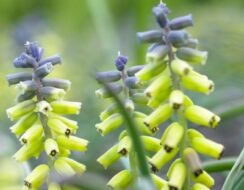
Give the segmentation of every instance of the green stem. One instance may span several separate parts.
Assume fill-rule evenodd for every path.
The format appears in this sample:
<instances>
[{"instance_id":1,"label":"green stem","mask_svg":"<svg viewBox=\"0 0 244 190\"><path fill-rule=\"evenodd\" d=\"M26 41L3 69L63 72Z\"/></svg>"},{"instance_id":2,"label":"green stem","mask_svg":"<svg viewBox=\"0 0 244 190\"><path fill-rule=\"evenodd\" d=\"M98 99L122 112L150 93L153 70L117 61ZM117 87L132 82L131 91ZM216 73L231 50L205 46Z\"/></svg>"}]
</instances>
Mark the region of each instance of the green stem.
<instances>
[{"instance_id":1,"label":"green stem","mask_svg":"<svg viewBox=\"0 0 244 190\"><path fill-rule=\"evenodd\" d=\"M107 84L104 84L105 87L108 91L113 97L115 101L120 109L121 113L124 117L126 123L126 127L128 134L130 137L132 141L134 150L135 150L136 155L138 163L138 168L140 172L143 177L150 178L150 173L145 155L145 152L141 141L139 132L138 132L135 124L133 119L131 115L126 109L122 101L113 91Z\"/></svg>"},{"instance_id":2,"label":"green stem","mask_svg":"<svg viewBox=\"0 0 244 190\"><path fill-rule=\"evenodd\" d=\"M231 170L226 179L224 184L222 188L222 190L229 190L233 188L236 178L239 173L239 171L243 168L244 162L244 148L243 148L239 156Z\"/></svg>"},{"instance_id":3,"label":"green stem","mask_svg":"<svg viewBox=\"0 0 244 190\"><path fill-rule=\"evenodd\" d=\"M181 145L180 146L180 156L182 160L183 162L184 160L183 153L185 148L187 147L187 131L188 127L187 122L184 115L183 110L179 109L177 112L177 119L180 124L184 127L184 132ZM169 51L168 55L169 59L169 68L172 80L173 85L173 89L179 89L181 88L178 76L174 73L171 67L171 62L175 59L175 55L173 51L172 44L168 41L167 40L167 44L169 47ZM190 172L187 168L187 173L185 182L183 188L183 190L189 190L190 188ZM170 32L170 29L167 25L165 29L165 30L167 34Z\"/></svg>"},{"instance_id":4,"label":"green stem","mask_svg":"<svg viewBox=\"0 0 244 190\"><path fill-rule=\"evenodd\" d=\"M45 139L52 138L52 135L50 130L47 124L47 118L48 120L47 116L42 113L38 113L39 117L40 120L43 127L44 135ZM37 94L37 101L39 102L43 100L43 98L40 93L40 89L42 86L41 80L35 73L36 68L37 70L37 63L34 67L34 73L33 78L37 85L36 96ZM53 160L47 155L46 157L49 168L52 168L53 166ZM47 186L49 183L49 177L47 180Z\"/></svg>"},{"instance_id":5,"label":"green stem","mask_svg":"<svg viewBox=\"0 0 244 190\"><path fill-rule=\"evenodd\" d=\"M231 170L231 169L234 165L237 159L238 158L224 158L224 159L213 161L208 161L203 163L203 168L206 172L211 173L227 171ZM242 170L244 170L244 166L243 165Z\"/></svg>"},{"instance_id":6,"label":"green stem","mask_svg":"<svg viewBox=\"0 0 244 190\"><path fill-rule=\"evenodd\" d=\"M188 143L187 136L187 131L188 127L187 122L185 118L184 114L182 110L179 110L177 114L178 121L184 128L184 132L181 145L180 148L180 155L182 160L184 161L184 153L183 155L185 148L186 148ZM190 172L187 168L187 173L185 183L183 189L183 190L187 190L190 189Z\"/></svg>"},{"instance_id":7,"label":"green stem","mask_svg":"<svg viewBox=\"0 0 244 190\"><path fill-rule=\"evenodd\" d=\"M241 105L234 107L227 110L223 110L225 111L219 113L220 116L222 120L233 119L233 117L235 117L243 114L244 112L244 105Z\"/></svg>"},{"instance_id":8,"label":"green stem","mask_svg":"<svg viewBox=\"0 0 244 190\"><path fill-rule=\"evenodd\" d=\"M132 147L131 153L130 151L129 156L130 167L133 178L132 188L133 190L137 190L137 183L138 177L137 170L138 172L137 167L136 153Z\"/></svg>"}]
</instances>

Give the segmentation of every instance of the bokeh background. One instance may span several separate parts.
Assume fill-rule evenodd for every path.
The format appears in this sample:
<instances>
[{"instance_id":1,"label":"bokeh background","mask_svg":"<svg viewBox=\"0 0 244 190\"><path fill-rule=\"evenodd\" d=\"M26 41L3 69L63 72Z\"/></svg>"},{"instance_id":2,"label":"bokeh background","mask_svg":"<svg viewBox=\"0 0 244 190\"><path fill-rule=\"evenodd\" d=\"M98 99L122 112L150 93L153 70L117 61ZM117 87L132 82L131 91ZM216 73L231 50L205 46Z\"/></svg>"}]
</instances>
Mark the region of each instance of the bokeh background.
<instances>
[{"instance_id":1,"label":"bokeh background","mask_svg":"<svg viewBox=\"0 0 244 190\"><path fill-rule=\"evenodd\" d=\"M0 190L19 190L24 176L28 166L16 164L14 160L10 159L13 154L20 146L15 137L9 130L11 123L6 116L5 110L14 104L16 91L13 87L9 87L5 79L6 74L16 72L12 65L12 61L23 49L23 44L27 41L38 41L45 49L46 56L56 52L61 53L64 65L56 67L52 76L68 79L72 81L72 89L67 96L67 100L82 101L83 107L81 114L75 117L80 123L79 135L87 139L91 142L87 153L73 155L87 165L89 171L83 176L72 179L58 179L80 187L75 189L96 189L100 190L106 189L105 185L107 180L121 168L122 164L118 163L106 171L94 160L115 142L119 131L102 138L95 129L94 125L99 121L98 115L105 108L106 102L95 97L94 91L98 86L93 76L94 72L114 69L114 61L118 50L129 57L129 65L143 64L147 45L140 45L136 38L136 32L157 27L151 12L151 8L158 4L159 0L24 0L0 0L0 172ZM165 1L172 11L171 17L192 13L194 20L195 26L189 29L193 36L198 38L200 42L200 49L209 51L209 58L205 67L196 69L207 75L216 82L216 90L211 95L207 96L196 94L191 94L192 99L199 104L218 112L244 104L244 0L238 0L183 0L167 0ZM227 146L224 156L237 156L243 146L244 129L243 125L244 119L243 115L239 115L222 121L220 126L216 130L200 129L209 137ZM216 190L220 189L225 177L224 173L215 175L217 181ZM35 160L30 162L30 167L35 164ZM68 189L72 189L69 185Z\"/></svg>"}]
</instances>

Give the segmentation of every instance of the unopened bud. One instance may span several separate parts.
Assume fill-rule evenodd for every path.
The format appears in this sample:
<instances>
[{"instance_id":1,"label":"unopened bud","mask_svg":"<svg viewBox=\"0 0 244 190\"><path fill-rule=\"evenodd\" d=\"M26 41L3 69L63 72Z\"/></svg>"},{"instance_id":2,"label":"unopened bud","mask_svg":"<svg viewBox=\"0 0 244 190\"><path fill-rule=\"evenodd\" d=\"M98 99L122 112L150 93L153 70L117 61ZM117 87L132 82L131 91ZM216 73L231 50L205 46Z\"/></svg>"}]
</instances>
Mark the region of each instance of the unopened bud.
<instances>
[{"instance_id":1,"label":"unopened bud","mask_svg":"<svg viewBox=\"0 0 244 190\"><path fill-rule=\"evenodd\" d=\"M43 145L42 139L40 139L38 140L33 142L29 144L23 146L14 154L13 158L18 162L22 162L26 161L32 157L38 157L41 152L43 149L44 148Z\"/></svg>"},{"instance_id":2,"label":"unopened bud","mask_svg":"<svg viewBox=\"0 0 244 190\"><path fill-rule=\"evenodd\" d=\"M189 90L190 90L202 93L207 94L211 93L214 89L214 84L212 80L210 80L205 76L193 71L191 71L187 76L183 76L181 79L183 86Z\"/></svg>"},{"instance_id":3,"label":"unopened bud","mask_svg":"<svg viewBox=\"0 0 244 190\"><path fill-rule=\"evenodd\" d=\"M41 113L47 116L48 116L49 112L53 110L51 106L48 102L44 101L41 101L37 103L36 106L35 110L33 111Z\"/></svg>"},{"instance_id":4,"label":"unopened bud","mask_svg":"<svg viewBox=\"0 0 244 190\"><path fill-rule=\"evenodd\" d=\"M152 30L150 31L142 32L138 32L137 34L137 38L140 43L151 43L158 42L162 40L163 34L161 31L156 30Z\"/></svg>"},{"instance_id":5,"label":"unopened bud","mask_svg":"<svg viewBox=\"0 0 244 190\"><path fill-rule=\"evenodd\" d=\"M173 123L167 127L161 139L161 143L163 146L166 152L170 152L175 148L178 146L182 139L183 138L184 130L183 126L176 122Z\"/></svg>"},{"instance_id":6,"label":"unopened bud","mask_svg":"<svg viewBox=\"0 0 244 190\"><path fill-rule=\"evenodd\" d=\"M162 60L160 61L155 62L145 65L146 66L134 75L138 78L139 78L139 80L143 81L147 81L161 73L165 69L167 65L165 61Z\"/></svg>"},{"instance_id":7,"label":"unopened bud","mask_svg":"<svg viewBox=\"0 0 244 190\"><path fill-rule=\"evenodd\" d=\"M74 134L74 133L73 129L69 128L66 124L59 120L54 118L49 118L51 119L48 119L47 125L49 126L51 130L57 134L69 136L69 135Z\"/></svg>"},{"instance_id":8,"label":"unopened bud","mask_svg":"<svg viewBox=\"0 0 244 190\"><path fill-rule=\"evenodd\" d=\"M214 182L215 183L213 178L205 171L204 171L199 175L197 177L193 175L192 178L194 182L199 183L209 188L212 188L214 186Z\"/></svg>"},{"instance_id":9,"label":"unopened bud","mask_svg":"<svg viewBox=\"0 0 244 190\"><path fill-rule=\"evenodd\" d=\"M12 126L11 125L10 129L16 136L18 136L22 134L36 122L38 117L36 113L30 113L24 116L16 123Z\"/></svg>"},{"instance_id":10,"label":"unopened bud","mask_svg":"<svg viewBox=\"0 0 244 190\"><path fill-rule=\"evenodd\" d=\"M134 89L138 88L142 85L140 81L137 77L127 77L125 80L125 85L129 88Z\"/></svg>"},{"instance_id":11,"label":"unopened bud","mask_svg":"<svg viewBox=\"0 0 244 190\"><path fill-rule=\"evenodd\" d=\"M178 31L170 31L168 34L168 41L173 44L174 47L180 47L186 44L187 44L188 40L188 36L187 32L180 30Z\"/></svg>"},{"instance_id":12,"label":"unopened bud","mask_svg":"<svg viewBox=\"0 0 244 190\"><path fill-rule=\"evenodd\" d=\"M144 118L135 118L134 121L135 119L135 123L136 125L138 130L143 134L148 135L152 135L152 131L144 124L143 119Z\"/></svg>"},{"instance_id":13,"label":"unopened bud","mask_svg":"<svg viewBox=\"0 0 244 190\"><path fill-rule=\"evenodd\" d=\"M122 138L118 144L118 147L117 152L121 154L122 156L126 156L131 150L132 146L132 142L129 136L124 136L126 137Z\"/></svg>"},{"instance_id":14,"label":"unopened bud","mask_svg":"<svg viewBox=\"0 0 244 190\"><path fill-rule=\"evenodd\" d=\"M65 93L66 92L62 89L57 88L53 87L41 87L39 91L43 98L44 97L46 100L51 101L60 100L64 97Z\"/></svg>"},{"instance_id":15,"label":"unopened bud","mask_svg":"<svg viewBox=\"0 0 244 190\"><path fill-rule=\"evenodd\" d=\"M154 95L156 96L151 97L149 100L147 105L152 108L155 109L157 108L163 103L167 100L171 92L171 87L169 87L165 89L162 89L162 91L156 94Z\"/></svg>"},{"instance_id":16,"label":"unopened bud","mask_svg":"<svg viewBox=\"0 0 244 190\"><path fill-rule=\"evenodd\" d=\"M164 9L163 9L159 6L155 7L152 9L152 11L155 17L157 22L161 28L164 28L167 24L168 23L167 14L165 14Z\"/></svg>"},{"instance_id":17,"label":"unopened bud","mask_svg":"<svg viewBox=\"0 0 244 190\"><path fill-rule=\"evenodd\" d=\"M174 59L171 63L171 67L174 72L179 75L182 76L188 75L193 69L193 68L184 61L183 61L179 59Z\"/></svg>"},{"instance_id":18,"label":"unopened bud","mask_svg":"<svg viewBox=\"0 0 244 190\"><path fill-rule=\"evenodd\" d=\"M46 58L39 62L39 66L42 66L50 63L52 65L61 64L62 62L61 63L61 59L60 55L56 54L56 55L51 56L47 58Z\"/></svg>"},{"instance_id":19,"label":"unopened bud","mask_svg":"<svg viewBox=\"0 0 244 190\"><path fill-rule=\"evenodd\" d=\"M164 122L168 119L170 118L173 113L173 111L172 107L168 104L165 104L158 107L158 108L154 110L151 114L144 119L144 123L151 129L158 126L160 124Z\"/></svg>"},{"instance_id":20,"label":"unopened bud","mask_svg":"<svg viewBox=\"0 0 244 190\"><path fill-rule=\"evenodd\" d=\"M103 121L109 117L111 115L115 113L119 110L116 104L114 103L110 105L102 112L101 112L100 116L99 116L102 121Z\"/></svg>"},{"instance_id":21,"label":"unopened bud","mask_svg":"<svg viewBox=\"0 0 244 190\"><path fill-rule=\"evenodd\" d=\"M191 48L196 49L199 43L197 39L192 38L188 38L187 43L186 42L185 46Z\"/></svg>"},{"instance_id":22,"label":"unopened bud","mask_svg":"<svg viewBox=\"0 0 244 190\"><path fill-rule=\"evenodd\" d=\"M165 187L167 187L168 183L167 181L158 176L154 174L151 174L152 180L157 189L162 190L164 190Z\"/></svg>"},{"instance_id":23,"label":"unopened bud","mask_svg":"<svg viewBox=\"0 0 244 190\"><path fill-rule=\"evenodd\" d=\"M54 101L50 103L50 104L52 108L54 113L61 114L78 114L80 113L81 105L83 105L79 102L62 101Z\"/></svg>"},{"instance_id":24,"label":"unopened bud","mask_svg":"<svg viewBox=\"0 0 244 190\"><path fill-rule=\"evenodd\" d=\"M143 67L144 69L144 65L138 65L130 67L127 69L127 75L130 76L134 76L135 74L136 73L142 69Z\"/></svg>"},{"instance_id":25,"label":"unopened bud","mask_svg":"<svg viewBox=\"0 0 244 190\"><path fill-rule=\"evenodd\" d=\"M114 176L113 176L112 180L111 178L107 185L113 189L117 190L118 189L127 189L131 182L132 182L133 178L133 177L129 170L123 170L121 171Z\"/></svg>"},{"instance_id":26,"label":"unopened bud","mask_svg":"<svg viewBox=\"0 0 244 190\"><path fill-rule=\"evenodd\" d=\"M173 90L170 95L169 98L169 102L174 109L177 110L181 107L184 101L184 95L182 91L178 90Z\"/></svg>"},{"instance_id":27,"label":"unopened bud","mask_svg":"<svg viewBox=\"0 0 244 190\"><path fill-rule=\"evenodd\" d=\"M8 74L6 77L9 85L13 85L18 83L22 81L31 80L32 80L32 74L30 73L21 72L21 73Z\"/></svg>"},{"instance_id":28,"label":"unopened bud","mask_svg":"<svg viewBox=\"0 0 244 190\"><path fill-rule=\"evenodd\" d=\"M97 163L98 162L106 169L112 164L118 160L119 160L122 155L118 152L118 144L117 144L113 146L97 159Z\"/></svg>"},{"instance_id":29,"label":"unopened bud","mask_svg":"<svg viewBox=\"0 0 244 190\"><path fill-rule=\"evenodd\" d=\"M53 65L50 63L48 63L44 65L38 67L35 71L36 76L40 77L38 78L43 78L49 74L53 71Z\"/></svg>"},{"instance_id":30,"label":"unopened bud","mask_svg":"<svg viewBox=\"0 0 244 190\"><path fill-rule=\"evenodd\" d=\"M78 128L78 122L67 118L59 115L58 114L50 113L49 116L50 120L51 118L60 120L62 122L75 133Z\"/></svg>"},{"instance_id":31,"label":"unopened bud","mask_svg":"<svg viewBox=\"0 0 244 190\"><path fill-rule=\"evenodd\" d=\"M159 95L161 96L163 91L166 89L168 89L171 85L172 84L170 76L167 75L163 73L164 74L162 74L155 79L146 89L144 93L149 97L157 97Z\"/></svg>"},{"instance_id":32,"label":"unopened bud","mask_svg":"<svg viewBox=\"0 0 244 190\"><path fill-rule=\"evenodd\" d=\"M60 79L56 79L55 78L51 79L43 79L42 82L43 86L47 87L50 86L48 87L53 87L65 90L66 91L68 91L70 89L71 83L69 80Z\"/></svg>"},{"instance_id":33,"label":"unopened bud","mask_svg":"<svg viewBox=\"0 0 244 190\"><path fill-rule=\"evenodd\" d=\"M43 129L42 125L38 122L33 125L33 126L26 130L26 132L21 136L19 140L24 144L28 144L33 142L34 141L38 140L38 139L42 138L43 130Z\"/></svg>"},{"instance_id":34,"label":"unopened bud","mask_svg":"<svg viewBox=\"0 0 244 190\"><path fill-rule=\"evenodd\" d=\"M46 139L44 146L46 154L50 156L50 157L54 157L58 155L56 154L59 154L59 150L57 142L53 139L49 138L50 139Z\"/></svg>"},{"instance_id":35,"label":"unopened bud","mask_svg":"<svg viewBox=\"0 0 244 190\"><path fill-rule=\"evenodd\" d=\"M64 176L71 176L75 175L76 172L75 171L71 166L64 158L65 157L59 157L59 158L55 160L54 165L55 170L60 174Z\"/></svg>"},{"instance_id":36,"label":"unopened bud","mask_svg":"<svg viewBox=\"0 0 244 190\"><path fill-rule=\"evenodd\" d=\"M21 102L14 106L10 108L9 107L6 111L9 119L10 118L12 120L16 120L20 118L26 114L29 113L35 109L36 104L34 100L28 100Z\"/></svg>"},{"instance_id":37,"label":"unopened bud","mask_svg":"<svg viewBox=\"0 0 244 190\"><path fill-rule=\"evenodd\" d=\"M201 162L198 155L194 149L192 148L186 148L184 151L184 158L186 161L188 165L189 167L190 165L191 170L196 177L200 175L203 171L202 169Z\"/></svg>"},{"instance_id":38,"label":"unopened bud","mask_svg":"<svg viewBox=\"0 0 244 190\"><path fill-rule=\"evenodd\" d=\"M188 128L187 133L188 138L190 141L197 137L204 138L205 138L203 134L202 134L198 131L194 129L189 129Z\"/></svg>"},{"instance_id":39,"label":"unopened bud","mask_svg":"<svg viewBox=\"0 0 244 190\"><path fill-rule=\"evenodd\" d=\"M120 55L116 58L115 63L115 65L118 71L123 71L126 64L128 60L128 57L121 55Z\"/></svg>"},{"instance_id":40,"label":"unopened bud","mask_svg":"<svg viewBox=\"0 0 244 190\"><path fill-rule=\"evenodd\" d=\"M16 101L18 103L28 100L33 99L31 98L35 97L36 93L33 91L28 91L24 93L17 96Z\"/></svg>"},{"instance_id":41,"label":"unopened bud","mask_svg":"<svg viewBox=\"0 0 244 190\"><path fill-rule=\"evenodd\" d=\"M103 136L116 129L121 126L123 122L123 117L118 113L116 113L110 116L102 122L98 124L96 124L96 127L97 129Z\"/></svg>"},{"instance_id":42,"label":"unopened bud","mask_svg":"<svg viewBox=\"0 0 244 190\"><path fill-rule=\"evenodd\" d=\"M198 152L202 154L210 156L217 159L220 159L222 155L224 150L224 146L221 144L220 144L208 139L199 137L198 137L191 139L191 144L194 149Z\"/></svg>"},{"instance_id":43,"label":"unopened bud","mask_svg":"<svg viewBox=\"0 0 244 190\"><path fill-rule=\"evenodd\" d=\"M167 174L168 179L169 177L168 185L170 189L175 190L181 190L185 182L187 173L186 174L187 170L185 164L180 160L175 160L171 165Z\"/></svg>"},{"instance_id":44,"label":"unopened bud","mask_svg":"<svg viewBox=\"0 0 244 190\"><path fill-rule=\"evenodd\" d=\"M217 126L220 121L220 117L216 115L210 111L202 107L196 105L192 105L192 106L187 107L185 111L185 115L187 119L196 124L209 127L214 128Z\"/></svg>"},{"instance_id":45,"label":"unopened bud","mask_svg":"<svg viewBox=\"0 0 244 190\"><path fill-rule=\"evenodd\" d=\"M25 81L20 81L16 86L16 87L20 92L22 94L26 92L27 90L27 92L31 91L35 91L37 88L37 84L32 80L29 80Z\"/></svg>"},{"instance_id":46,"label":"unopened bud","mask_svg":"<svg viewBox=\"0 0 244 190\"><path fill-rule=\"evenodd\" d=\"M158 61L160 61L167 55L169 51L169 47L166 45L158 45L156 46L155 46L148 51L146 55L146 59L147 63L154 63Z\"/></svg>"},{"instance_id":47,"label":"unopened bud","mask_svg":"<svg viewBox=\"0 0 244 190\"><path fill-rule=\"evenodd\" d=\"M172 30L176 30L183 29L190 26L194 26L193 25L192 15L190 14L188 15L175 18L170 21L169 25Z\"/></svg>"},{"instance_id":48,"label":"unopened bud","mask_svg":"<svg viewBox=\"0 0 244 190\"><path fill-rule=\"evenodd\" d=\"M105 88L101 88L97 90L96 89L95 94L100 98L108 98L112 97L112 94ZM123 86L120 84L113 83L109 83L108 86L110 89L111 90L116 94L118 94L123 90Z\"/></svg>"},{"instance_id":49,"label":"unopened bud","mask_svg":"<svg viewBox=\"0 0 244 190\"><path fill-rule=\"evenodd\" d=\"M154 137L146 136L141 136L141 139L144 146L145 150L153 152L156 152L160 150L161 149L160 140Z\"/></svg>"},{"instance_id":50,"label":"unopened bud","mask_svg":"<svg viewBox=\"0 0 244 190\"><path fill-rule=\"evenodd\" d=\"M104 83L113 82L117 81L121 79L121 73L118 71L107 71L105 72L100 72L96 73L96 80L101 83Z\"/></svg>"},{"instance_id":51,"label":"unopened bud","mask_svg":"<svg viewBox=\"0 0 244 190\"><path fill-rule=\"evenodd\" d=\"M146 105L148 102L148 97L143 93L136 93L134 94L133 94L131 98L133 102L137 104Z\"/></svg>"},{"instance_id":52,"label":"unopened bud","mask_svg":"<svg viewBox=\"0 0 244 190\"><path fill-rule=\"evenodd\" d=\"M164 148L162 148L149 160L150 166L151 164L151 169L153 172L157 172L158 171L166 164L174 158L178 152L178 148L176 147L177 148L173 149L170 153L166 152Z\"/></svg>"},{"instance_id":53,"label":"unopened bud","mask_svg":"<svg viewBox=\"0 0 244 190\"><path fill-rule=\"evenodd\" d=\"M28 189L38 189L45 181L49 173L49 167L47 165L43 164L42 164L38 166L25 178L24 182L26 187L28 187Z\"/></svg>"},{"instance_id":54,"label":"unopened bud","mask_svg":"<svg viewBox=\"0 0 244 190\"><path fill-rule=\"evenodd\" d=\"M180 47L182 48L178 48L176 54L178 58L183 60L192 64L199 64L204 65L206 62L208 55L209 54L205 51L201 51L194 49L186 47Z\"/></svg>"},{"instance_id":55,"label":"unopened bud","mask_svg":"<svg viewBox=\"0 0 244 190\"><path fill-rule=\"evenodd\" d=\"M13 64L16 68L33 68L36 64L36 63L35 59L25 53L22 53L20 56L14 59Z\"/></svg>"},{"instance_id":56,"label":"unopened bud","mask_svg":"<svg viewBox=\"0 0 244 190\"><path fill-rule=\"evenodd\" d=\"M61 147L71 150L83 152L87 150L87 146L89 142L87 140L73 136L68 136L70 137L64 136L58 136L56 140L59 146L60 147Z\"/></svg>"}]
</instances>

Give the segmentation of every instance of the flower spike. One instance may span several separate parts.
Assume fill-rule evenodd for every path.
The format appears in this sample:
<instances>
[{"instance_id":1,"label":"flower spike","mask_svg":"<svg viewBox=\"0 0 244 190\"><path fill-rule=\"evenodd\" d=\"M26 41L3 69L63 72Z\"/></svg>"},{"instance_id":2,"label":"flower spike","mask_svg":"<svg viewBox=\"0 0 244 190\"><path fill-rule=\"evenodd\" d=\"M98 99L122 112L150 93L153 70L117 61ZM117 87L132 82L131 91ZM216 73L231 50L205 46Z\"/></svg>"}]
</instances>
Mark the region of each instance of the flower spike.
<instances>
[{"instance_id":1,"label":"flower spike","mask_svg":"<svg viewBox=\"0 0 244 190\"><path fill-rule=\"evenodd\" d=\"M38 159L41 154L47 157L48 163L39 163L29 175L25 178L24 185L24 189L35 190L41 188L44 183L47 183L48 189L52 190L61 189L58 185L49 184L49 175L53 168L60 174L68 175L81 174L87 169L84 165L70 158L71 151L79 151L83 152L87 149L88 141L74 136L78 128L78 123L62 115L79 114L81 107L81 103L63 100L66 93L70 88L71 82L67 80L46 77L54 70L55 65L62 63L59 55L53 55L43 60L43 48L39 46L37 42L27 42L25 45L25 51L21 53L18 57L14 59L13 64L16 68L29 69L33 69L32 73L28 72L24 72L6 75L9 85L15 85L19 93L16 99L17 104L7 110L7 114L11 121L17 121L9 128L18 138L23 146L14 154L13 158L19 162L24 162L34 158Z\"/></svg>"}]
</instances>

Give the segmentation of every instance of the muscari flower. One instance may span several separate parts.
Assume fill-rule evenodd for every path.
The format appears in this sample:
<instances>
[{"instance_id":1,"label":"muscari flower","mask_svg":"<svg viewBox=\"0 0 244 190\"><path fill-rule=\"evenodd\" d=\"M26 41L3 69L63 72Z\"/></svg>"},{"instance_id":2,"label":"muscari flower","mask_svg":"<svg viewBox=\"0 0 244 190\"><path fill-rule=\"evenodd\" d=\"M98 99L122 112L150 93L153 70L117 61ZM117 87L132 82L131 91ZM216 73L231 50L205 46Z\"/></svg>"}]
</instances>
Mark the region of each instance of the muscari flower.
<instances>
[{"instance_id":1,"label":"muscari flower","mask_svg":"<svg viewBox=\"0 0 244 190\"><path fill-rule=\"evenodd\" d=\"M38 158L42 152L45 152L48 158L53 160L54 167L60 174L81 174L87 169L84 165L69 158L70 151L79 151L83 152L87 149L88 141L84 139L74 136L78 127L77 122L67 118L62 115L79 114L81 107L81 103L63 100L64 96L69 89L71 84L70 81L56 78L45 78L53 71L54 66L61 63L61 59L59 55L54 55L44 59L42 58L44 49L35 42L27 42L25 45L25 52L21 53L18 57L14 59L13 64L16 68L33 68L33 73L24 72L7 75L7 79L10 86L14 84L19 92L17 99L17 104L7 110L8 117L16 123L10 127L11 131L15 134L23 146L15 153L13 157L16 161L21 162L27 161L32 158ZM39 189L46 180L50 172L51 165L39 164L26 178L24 184L25 188L30 189ZM49 189L53 189L50 184ZM61 165L65 162L64 166Z\"/></svg>"}]
</instances>

